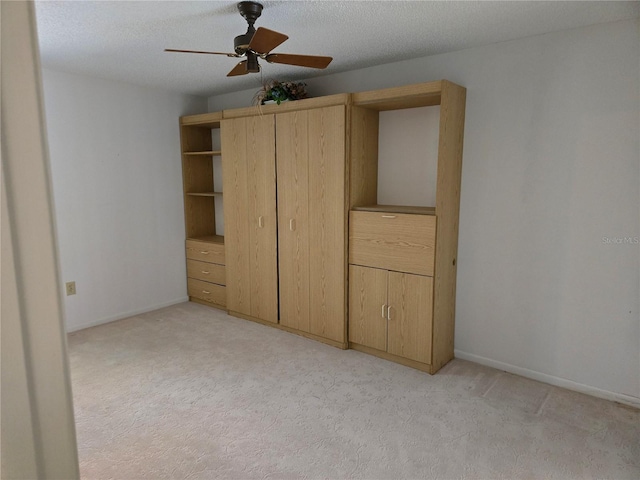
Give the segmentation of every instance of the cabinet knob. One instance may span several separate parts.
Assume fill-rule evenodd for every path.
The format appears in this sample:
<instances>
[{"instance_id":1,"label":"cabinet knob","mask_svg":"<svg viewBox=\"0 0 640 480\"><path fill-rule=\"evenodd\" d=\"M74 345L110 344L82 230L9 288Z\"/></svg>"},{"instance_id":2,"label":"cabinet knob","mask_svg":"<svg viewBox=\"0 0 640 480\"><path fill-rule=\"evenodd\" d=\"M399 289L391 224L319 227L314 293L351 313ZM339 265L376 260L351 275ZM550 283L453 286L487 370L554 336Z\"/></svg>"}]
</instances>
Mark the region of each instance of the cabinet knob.
<instances>
[{"instance_id":1,"label":"cabinet knob","mask_svg":"<svg viewBox=\"0 0 640 480\"><path fill-rule=\"evenodd\" d=\"M210 294L211 292L206 290L202 290L202 293L205 294Z\"/></svg>"},{"instance_id":2,"label":"cabinet knob","mask_svg":"<svg viewBox=\"0 0 640 480\"><path fill-rule=\"evenodd\" d=\"M205 254L205 255L209 254L209 251L200 251L201 254Z\"/></svg>"},{"instance_id":3,"label":"cabinet knob","mask_svg":"<svg viewBox=\"0 0 640 480\"><path fill-rule=\"evenodd\" d=\"M385 310L387 306L388 305L384 304L382 306L381 314L382 318L386 318L385 311Z\"/></svg>"},{"instance_id":4,"label":"cabinet knob","mask_svg":"<svg viewBox=\"0 0 640 480\"><path fill-rule=\"evenodd\" d=\"M204 274L208 274L211 272L207 271L201 270L201 273Z\"/></svg>"},{"instance_id":5,"label":"cabinet knob","mask_svg":"<svg viewBox=\"0 0 640 480\"><path fill-rule=\"evenodd\" d=\"M391 305L388 305L387 308L387 320L391 320Z\"/></svg>"},{"instance_id":6,"label":"cabinet knob","mask_svg":"<svg viewBox=\"0 0 640 480\"><path fill-rule=\"evenodd\" d=\"M295 219L290 219L290 231L295 231L296 228Z\"/></svg>"},{"instance_id":7,"label":"cabinet knob","mask_svg":"<svg viewBox=\"0 0 640 480\"><path fill-rule=\"evenodd\" d=\"M264 220L263 216L259 216L258 220L258 224L259 228L263 228L264 226Z\"/></svg>"}]
</instances>

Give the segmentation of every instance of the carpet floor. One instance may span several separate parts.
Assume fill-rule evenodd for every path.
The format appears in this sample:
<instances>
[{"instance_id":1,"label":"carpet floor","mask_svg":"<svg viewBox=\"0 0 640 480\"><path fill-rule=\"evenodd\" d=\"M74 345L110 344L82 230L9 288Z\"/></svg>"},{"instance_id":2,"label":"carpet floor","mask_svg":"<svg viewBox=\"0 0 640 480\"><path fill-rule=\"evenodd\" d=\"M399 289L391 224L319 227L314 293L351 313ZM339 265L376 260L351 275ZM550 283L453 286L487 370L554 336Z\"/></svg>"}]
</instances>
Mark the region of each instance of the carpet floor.
<instances>
[{"instance_id":1,"label":"carpet floor","mask_svg":"<svg viewBox=\"0 0 640 480\"><path fill-rule=\"evenodd\" d=\"M640 410L558 388L462 360L453 360L435 376L351 350L344 351L272 328L228 316L223 312L193 303L184 303L68 335L81 474L84 479L342 479L351 478L374 479L497 479L640 478Z\"/></svg>"}]
</instances>

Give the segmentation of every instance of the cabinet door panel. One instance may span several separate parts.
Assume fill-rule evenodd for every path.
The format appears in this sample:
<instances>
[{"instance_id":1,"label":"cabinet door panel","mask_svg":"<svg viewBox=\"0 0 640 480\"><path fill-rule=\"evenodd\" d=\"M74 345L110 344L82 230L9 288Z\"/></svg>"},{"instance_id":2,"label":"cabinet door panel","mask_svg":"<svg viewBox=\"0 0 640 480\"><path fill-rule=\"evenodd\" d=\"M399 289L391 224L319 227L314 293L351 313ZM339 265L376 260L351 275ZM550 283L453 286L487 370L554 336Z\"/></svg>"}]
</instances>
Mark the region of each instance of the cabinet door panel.
<instances>
[{"instance_id":1,"label":"cabinet door panel","mask_svg":"<svg viewBox=\"0 0 640 480\"><path fill-rule=\"evenodd\" d=\"M387 282L388 274L386 270L350 265L349 270L349 341L383 351L387 350L387 321L386 317L387 297Z\"/></svg>"},{"instance_id":2,"label":"cabinet door panel","mask_svg":"<svg viewBox=\"0 0 640 480\"><path fill-rule=\"evenodd\" d=\"M221 125L222 142L224 146L223 167L225 234L227 273L227 307L231 310L274 323L278 322L277 280L275 169L274 116L267 116L222 120Z\"/></svg>"},{"instance_id":3,"label":"cabinet door panel","mask_svg":"<svg viewBox=\"0 0 640 480\"><path fill-rule=\"evenodd\" d=\"M274 116L256 116L247 119L247 143L248 193L249 215L247 219L249 223L249 232L251 280L250 288L251 296L251 316L275 323L278 323L277 272L277 237L275 159L274 126Z\"/></svg>"},{"instance_id":4,"label":"cabinet door panel","mask_svg":"<svg viewBox=\"0 0 640 480\"><path fill-rule=\"evenodd\" d=\"M432 277L394 272L389 272L388 300L391 307L388 323L388 352L400 356L421 362L431 364L431 348L433 281Z\"/></svg>"},{"instance_id":5,"label":"cabinet door panel","mask_svg":"<svg viewBox=\"0 0 640 480\"><path fill-rule=\"evenodd\" d=\"M345 246L346 222L345 189L346 179L345 156L345 106L335 106L310 110L308 114L309 158L309 239L310 261L310 333L341 342L345 341L346 294L345 290L346 264Z\"/></svg>"},{"instance_id":6,"label":"cabinet door panel","mask_svg":"<svg viewBox=\"0 0 640 480\"><path fill-rule=\"evenodd\" d=\"M301 111L277 115L277 132L276 136L277 156L277 168L278 228L280 287L280 323L285 326L307 332L310 332L309 321L309 200L308 116L307 112Z\"/></svg>"},{"instance_id":7,"label":"cabinet door panel","mask_svg":"<svg viewBox=\"0 0 640 480\"><path fill-rule=\"evenodd\" d=\"M227 309L247 315L251 315L250 290L250 281L251 275L249 250L250 245L249 225L247 219L249 208L248 204L247 123L245 118L229 120L222 120L221 125L221 142L225 149L222 157L223 175L224 204L226 261L227 301Z\"/></svg>"}]
</instances>

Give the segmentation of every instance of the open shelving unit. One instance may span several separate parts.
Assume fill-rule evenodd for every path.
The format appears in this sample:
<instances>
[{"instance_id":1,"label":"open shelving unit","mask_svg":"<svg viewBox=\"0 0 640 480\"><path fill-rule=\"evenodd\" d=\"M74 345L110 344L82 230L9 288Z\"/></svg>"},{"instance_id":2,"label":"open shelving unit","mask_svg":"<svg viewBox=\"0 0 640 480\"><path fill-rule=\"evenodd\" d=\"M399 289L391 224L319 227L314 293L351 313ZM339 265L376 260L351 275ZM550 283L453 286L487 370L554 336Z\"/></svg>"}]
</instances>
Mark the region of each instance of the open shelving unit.
<instances>
[{"instance_id":1,"label":"open shelving unit","mask_svg":"<svg viewBox=\"0 0 640 480\"><path fill-rule=\"evenodd\" d=\"M187 285L189 297L193 301L223 308L226 304L226 278L224 238L217 226L221 224L220 218L216 219L216 211L221 215L222 209L221 173L216 166L216 161L221 167L220 123L222 116L221 112L181 117L180 122L186 242L187 274Z\"/></svg>"}]
</instances>

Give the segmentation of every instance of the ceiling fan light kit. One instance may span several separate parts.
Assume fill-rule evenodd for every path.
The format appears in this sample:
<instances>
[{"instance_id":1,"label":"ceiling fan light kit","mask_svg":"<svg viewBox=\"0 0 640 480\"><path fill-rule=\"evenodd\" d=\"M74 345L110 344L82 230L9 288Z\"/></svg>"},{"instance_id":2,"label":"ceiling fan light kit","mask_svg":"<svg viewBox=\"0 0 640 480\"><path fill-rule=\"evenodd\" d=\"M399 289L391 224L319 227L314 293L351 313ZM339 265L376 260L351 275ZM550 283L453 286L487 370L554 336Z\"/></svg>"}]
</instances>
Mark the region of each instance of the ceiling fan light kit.
<instances>
[{"instance_id":1,"label":"ceiling fan light kit","mask_svg":"<svg viewBox=\"0 0 640 480\"><path fill-rule=\"evenodd\" d=\"M234 53L173 49L164 49L168 52L189 53L220 55L239 58L246 57L246 59L239 62L226 76L234 76L260 72L258 57L270 63L275 63L321 69L327 68L333 57L291 54L269 53L288 39L287 35L261 27L256 30L253 23L261 16L263 7L260 3L249 1L244 1L237 4L238 11L248 24L247 32L234 38Z\"/></svg>"}]
</instances>

